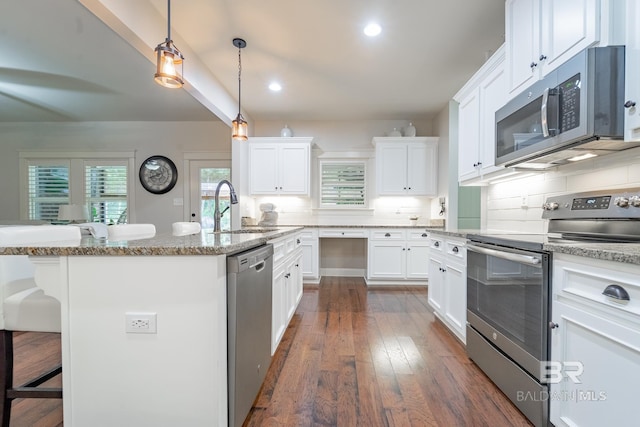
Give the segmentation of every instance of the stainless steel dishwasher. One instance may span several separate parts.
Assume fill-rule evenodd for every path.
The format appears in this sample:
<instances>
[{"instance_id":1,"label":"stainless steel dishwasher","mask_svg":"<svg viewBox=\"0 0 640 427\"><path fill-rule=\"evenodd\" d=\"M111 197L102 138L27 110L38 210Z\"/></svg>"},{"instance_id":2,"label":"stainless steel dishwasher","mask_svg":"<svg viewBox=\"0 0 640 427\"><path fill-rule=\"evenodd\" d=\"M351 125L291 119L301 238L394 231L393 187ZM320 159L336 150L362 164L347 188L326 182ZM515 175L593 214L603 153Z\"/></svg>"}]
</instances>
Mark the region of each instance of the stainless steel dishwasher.
<instances>
[{"instance_id":1,"label":"stainless steel dishwasher","mask_svg":"<svg viewBox=\"0 0 640 427\"><path fill-rule=\"evenodd\" d=\"M266 245L227 257L228 360L228 376L229 426L238 427L242 425L256 398L271 362L272 287L273 257L273 245Z\"/></svg>"}]
</instances>

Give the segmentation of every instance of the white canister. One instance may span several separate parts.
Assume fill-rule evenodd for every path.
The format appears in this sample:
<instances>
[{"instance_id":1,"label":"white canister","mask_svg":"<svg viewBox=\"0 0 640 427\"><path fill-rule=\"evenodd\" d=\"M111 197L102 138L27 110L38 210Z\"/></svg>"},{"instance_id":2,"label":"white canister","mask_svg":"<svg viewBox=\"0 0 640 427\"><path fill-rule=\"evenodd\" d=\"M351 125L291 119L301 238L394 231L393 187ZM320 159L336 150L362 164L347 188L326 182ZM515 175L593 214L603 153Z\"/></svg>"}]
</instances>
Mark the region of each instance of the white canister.
<instances>
[{"instance_id":1,"label":"white canister","mask_svg":"<svg viewBox=\"0 0 640 427\"><path fill-rule=\"evenodd\" d=\"M411 121L408 126L404 128L404 136L407 137L415 137L416 135L416 128L412 125Z\"/></svg>"}]
</instances>

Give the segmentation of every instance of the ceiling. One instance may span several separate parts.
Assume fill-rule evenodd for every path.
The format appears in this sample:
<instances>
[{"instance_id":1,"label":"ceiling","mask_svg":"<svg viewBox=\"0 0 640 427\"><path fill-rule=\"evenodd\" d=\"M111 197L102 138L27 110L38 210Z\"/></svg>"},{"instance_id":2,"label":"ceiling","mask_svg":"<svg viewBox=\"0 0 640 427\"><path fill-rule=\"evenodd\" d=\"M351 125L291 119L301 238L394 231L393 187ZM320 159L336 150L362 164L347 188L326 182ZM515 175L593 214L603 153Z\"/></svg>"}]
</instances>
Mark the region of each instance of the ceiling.
<instances>
[{"instance_id":1,"label":"ceiling","mask_svg":"<svg viewBox=\"0 0 640 427\"><path fill-rule=\"evenodd\" d=\"M245 117L256 120L426 119L438 113L465 82L504 41L504 0L350 0L346 1L330 0L174 0L171 5L172 39L185 56L184 75L186 83L183 89L166 89L152 82L155 69L153 48L167 37L167 1L161 0L1 0L0 13L5 18L0 26L0 39L5 50L0 63L0 122L220 120L228 124L237 113L238 51L231 42L234 37L244 38L248 46L242 50L242 104ZM383 30L377 38L366 38L361 29L370 20L378 20ZM266 87L274 79L284 87L280 92L272 92Z\"/></svg>"}]
</instances>

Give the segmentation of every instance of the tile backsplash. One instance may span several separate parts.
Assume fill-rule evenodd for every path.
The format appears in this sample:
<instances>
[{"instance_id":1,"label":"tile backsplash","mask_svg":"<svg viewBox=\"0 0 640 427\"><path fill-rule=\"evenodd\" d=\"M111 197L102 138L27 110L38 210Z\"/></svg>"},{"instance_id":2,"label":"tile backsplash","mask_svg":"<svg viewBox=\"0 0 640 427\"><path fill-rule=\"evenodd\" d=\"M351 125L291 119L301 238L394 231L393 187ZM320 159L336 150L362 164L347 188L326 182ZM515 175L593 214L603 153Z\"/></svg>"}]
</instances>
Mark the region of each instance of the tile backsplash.
<instances>
[{"instance_id":1,"label":"tile backsplash","mask_svg":"<svg viewBox=\"0 0 640 427\"><path fill-rule=\"evenodd\" d=\"M547 226L546 220L541 219L542 205L548 196L562 194L586 191L632 187L640 187L640 149L631 149L600 158L596 158L560 167L555 170L535 173L531 176L491 185L482 190L486 205L482 208L484 212L482 227L488 230L503 230L542 233L546 232Z\"/></svg>"}]
</instances>

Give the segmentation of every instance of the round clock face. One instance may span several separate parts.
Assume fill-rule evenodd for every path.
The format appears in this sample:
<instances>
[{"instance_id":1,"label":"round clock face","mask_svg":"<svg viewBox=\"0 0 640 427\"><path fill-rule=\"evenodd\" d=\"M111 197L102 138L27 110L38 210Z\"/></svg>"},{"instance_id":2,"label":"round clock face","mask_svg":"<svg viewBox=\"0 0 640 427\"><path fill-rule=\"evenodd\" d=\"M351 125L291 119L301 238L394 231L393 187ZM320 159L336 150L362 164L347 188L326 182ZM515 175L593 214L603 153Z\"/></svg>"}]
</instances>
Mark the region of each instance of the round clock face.
<instances>
[{"instance_id":1,"label":"round clock face","mask_svg":"<svg viewBox=\"0 0 640 427\"><path fill-rule=\"evenodd\" d=\"M142 185L147 191L156 194L163 194L169 192L176 184L178 175L176 166L169 158L162 156L151 156L142 163L139 172L139 178Z\"/></svg>"}]
</instances>

